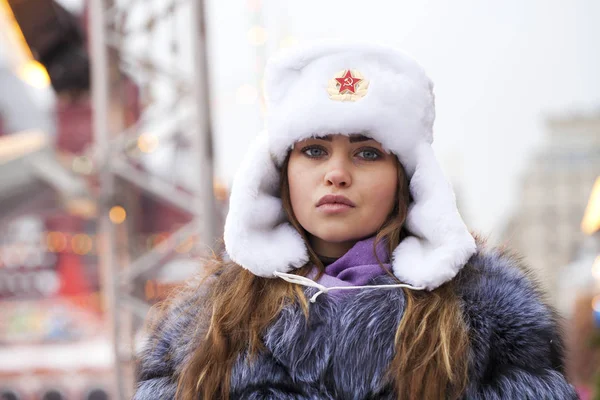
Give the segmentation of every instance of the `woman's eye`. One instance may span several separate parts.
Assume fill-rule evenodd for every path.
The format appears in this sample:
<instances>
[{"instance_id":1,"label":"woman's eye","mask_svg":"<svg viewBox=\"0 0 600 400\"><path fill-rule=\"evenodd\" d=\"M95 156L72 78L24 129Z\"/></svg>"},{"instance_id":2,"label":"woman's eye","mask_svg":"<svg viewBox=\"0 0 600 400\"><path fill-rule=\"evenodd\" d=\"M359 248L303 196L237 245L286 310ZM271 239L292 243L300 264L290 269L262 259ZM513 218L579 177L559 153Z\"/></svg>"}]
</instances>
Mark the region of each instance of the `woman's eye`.
<instances>
[{"instance_id":1,"label":"woman's eye","mask_svg":"<svg viewBox=\"0 0 600 400\"><path fill-rule=\"evenodd\" d=\"M366 150L361 150L358 154L358 156L366 160L376 160L380 157L380 153L374 149L364 149Z\"/></svg>"},{"instance_id":2,"label":"woman's eye","mask_svg":"<svg viewBox=\"0 0 600 400\"><path fill-rule=\"evenodd\" d=\"M309 157L314 158L318 158L323 156L327 154L326 153L324 149L317 147L311 147L309 148L303 149L302 152Z\"/></svg>"}]
</instances>

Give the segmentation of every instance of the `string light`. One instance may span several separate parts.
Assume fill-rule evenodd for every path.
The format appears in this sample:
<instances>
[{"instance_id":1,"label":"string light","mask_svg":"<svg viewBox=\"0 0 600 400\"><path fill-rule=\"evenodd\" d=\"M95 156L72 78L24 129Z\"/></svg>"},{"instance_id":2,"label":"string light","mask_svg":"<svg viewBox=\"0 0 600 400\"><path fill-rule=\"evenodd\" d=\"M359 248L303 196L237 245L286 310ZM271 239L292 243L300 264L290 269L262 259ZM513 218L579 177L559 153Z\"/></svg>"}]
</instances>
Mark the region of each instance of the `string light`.
<instances>
[{"instance_id":1,"label":"string light","mask_svg":"<svg viewBox=\"0 0 600 400\"><path fill-rule=\"evenodd\" d=\"M47 88L50 84L50 78L47 71L44 66L35 60L30 60L20 67L18 74L23 81L36 88L42 89Z\"/></svg>"},{"instance_id":2,"label":"string light","mask_svg":"<svg viewBox=\"0 0 600 400\"><path fill-rule=\"evenodd\" d=\"M146 153L150 153L156 150L159 144L159 139L155 134L147 133L142 133L138 138L137 144L140 151Z\"/></svg>"},{"instance_id":3,"label":"string light","mask_svg":"<svg viewBox=\"0 0 600 400\"><path fill-rule=\"evenodd\" d=\"M110 209L109 213L109 217L112 223L116 224L120 224L124 222L127 216L126 212L124 208L120 206L114 206Z\"/></svg>"},{"instance_id":4,"label":"string light","mask_svg":"<svg viewBox=\"0 0 600 400\"><path fill-rule=\"evenodd\" d=\"M62 252L66 250L67 244L67 239L65 234L61 232L49 232L46 236L46 241L47 247L50 252Z\"/></svg>"},{"instance_id":5,"label":"string light","mask_svg":"<svg viewBox=\"0 0 600 400\"><path fill-rule=\"evenodd\" d=\"M92 200L88 198L84 197L75 197L66 200L65 207L68 212L72 215L79 216L83 218L90 219L97 216L97 207L96 203Z\"/></svg>"},{"instance_id":6,"label":"string light","mask_svg":"<svg viewBox=\"0 0 600 400\"><path fill-rule=\"evenodd\" d=\"M75 234L71 240L71 246L75 254L81 255L85 255L91 252L92 246L92 239L88 235L84 234Z\"/></svg>"},{"instance_id":7,"label":"string light","mask_svg":"<svg viewBox=\"0 0 600 400\"><path fill-rule=\"evenodd\" d=\"M581 223L581 228L584 233L588 235L592 235L592 234L600 229L600 177L598 177L595 182L589 200L587 207L585 211L584 217Z\"/></svg>"},{"instance_id":8,"label":"string light","mask_svg":"<svg viewBox=\"0 0 600 400\"><path fill-rule=\"evenodd\" d=\"M20 60L16 71L19 77L25 82L34 87L43 89L48 87L51 81L48 73L45 67L40 63L34 59L31 50L15 17L12 9L7 0L0 0L0 13L4 15L8 20L9 26L13 28L8 30L8 35L12 34L12 38L17 45L17 56Z\"/></svg>"},{"instance_id":9,"label":"string light","mask_svg":"<svg viewBox=\"0 0 600 400\"><path fill-rule=\"evenodd\" d=\"M213 183L213 189L214 195L217 200L222 202L227 200L228 196L228 189L226 185L225 185L221 182L215 179Z\"/></svg>"}]
</instances>

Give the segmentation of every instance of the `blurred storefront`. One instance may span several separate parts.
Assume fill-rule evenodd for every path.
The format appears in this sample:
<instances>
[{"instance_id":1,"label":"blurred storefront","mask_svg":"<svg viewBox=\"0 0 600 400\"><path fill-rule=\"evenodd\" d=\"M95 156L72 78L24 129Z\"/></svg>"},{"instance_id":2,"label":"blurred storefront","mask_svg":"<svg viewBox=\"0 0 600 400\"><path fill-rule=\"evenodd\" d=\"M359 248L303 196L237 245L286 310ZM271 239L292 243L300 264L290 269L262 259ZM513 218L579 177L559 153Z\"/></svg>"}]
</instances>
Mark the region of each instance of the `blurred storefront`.
<instances>
[{"instance_id":1,"label":"blurred storefront","mask_svg":"<svg viewBox=\"0 0 600 400\"><path fill-rule=\"evenodd\" d=\"M69 162L91 138L91 117L89 100L73 94L83 92L89 81L85 58L81 58L81 36L77 35L76 19L55 3L47 2L16 2L1 0L0 5L0 46L7 50L0 61L0 169L0 334L0 399L107 399L111 397L110 374L114 360L106 329L97 259L100 248L95 232L93 193L89 191L89 178L73 170ZM82 73L73 74L75 68L84 65ZM64 102L65 97L79 100ZM40 32L39 24L44 24L44 32Z\"/></svg>"},{"instance_id":2,"label":"blurred storefront","mask_svg":"<svg viewBox=\"0 0 600 400\"><path fill-rule=\"evenodd\" d=\"M40 107L36 101L3 107L0 100L0 141L0 238L0 399L52 400L126 398L133 385L134 351L143 337L144 319L149 306L165 297L200 267L198 256L206 256L206 246L200 246L198 231L191 223L198 206L198 159L191 126L204 125L195 121L199 99L190 95L193 84L186 80L170 82L166 87L174 96L153 98L158 73L150 63L144 62L146 78L135 81L123 70L114 48L108 51L111 60L99 74L107 78L108 101L102 110L90 88L89 40L84 33L90 30L88 2L81 16L73 16L53 0L1 1L0 43L10 45L15 51L7 65L17 84L13 91L31 96L32 82L17 73L26 65L35 65L39 84L53 99L52 108ZM227 191L221 184L213 187L219 203L216 219L221 226ZM50 122L50 126L35 125L36 131L24 131L20 128L34 119L20 118L27 113ZM124 280L123 275L133 263L141 272ZM105 142L98 142L98 118L107 123L102 131ZM106 176L112 174L113 190L105 191ZM101 222L104 211L110 220L108 230ZM111 152L99 154L107 142ZM171 75L171 81L185 78ZM144 112L146 107L154 107L152 112ZM104 168L115 160L114 168Z\"/></svg>"}]
</instances>

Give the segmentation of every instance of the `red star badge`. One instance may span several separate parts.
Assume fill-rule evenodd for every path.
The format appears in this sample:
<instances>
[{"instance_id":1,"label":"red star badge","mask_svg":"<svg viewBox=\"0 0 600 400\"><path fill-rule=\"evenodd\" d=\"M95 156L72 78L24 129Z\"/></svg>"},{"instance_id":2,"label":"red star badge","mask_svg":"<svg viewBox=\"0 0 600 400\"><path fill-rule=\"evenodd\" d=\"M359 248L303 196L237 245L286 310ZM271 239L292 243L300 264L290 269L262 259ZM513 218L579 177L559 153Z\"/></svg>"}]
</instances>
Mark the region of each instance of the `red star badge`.
<instances>
[{"instance_id":1,"label":"red star badge","mask_svg":"<svg viewBox=\"0 0 600 400\"><path fill-rule=\"evenodd\" d=\"M343 94L347 92L356 93L356 86L362 79L357 78L353 77L350 70L346 70L344 76L340 78L334 78L340 85L339 94Z\"/></svg>"}]
</instances>

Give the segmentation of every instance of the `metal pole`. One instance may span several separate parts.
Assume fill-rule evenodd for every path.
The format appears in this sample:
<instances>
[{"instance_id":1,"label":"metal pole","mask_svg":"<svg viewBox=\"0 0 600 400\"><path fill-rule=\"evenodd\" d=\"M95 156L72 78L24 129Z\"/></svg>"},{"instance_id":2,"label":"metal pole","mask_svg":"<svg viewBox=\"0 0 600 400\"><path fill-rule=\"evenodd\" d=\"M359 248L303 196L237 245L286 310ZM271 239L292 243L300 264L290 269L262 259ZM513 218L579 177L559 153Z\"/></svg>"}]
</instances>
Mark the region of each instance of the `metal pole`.
<instances>
[{"instance_id":1,"label":"metal pole","mask_svg":"<svg viewBox=\"0 0 600 400\"><path fill-rule=\"evenodd\" d=\"M216 208L213 191L213 156L211 135L210 102L203 2L196 0L173 1L173 6L185 3L192 8L185 15L191 26L191 46L193 67L191 74L167 72L151 58L129 51L123 44L130 37L151 33L156 25L146 26L144 31L123 31L122 20L130 13L140 12L132 7L135 2L113 6L114 0L92 0L90 4L90 30L92 57L92 79L94 114L95 146L94 157L98 162L100 188L99 211L99 236L103 241L104 247L99 255L107 321L110 329L114 359L113 393L120 399L125 399L133 389L133 378L124 362L134 356L132 347L125 346L133 334L128 328L128 323L135 314L143 320L149 304L133 295L136 279L148 279L150 274L157 271L166 258L162 253L170 251L184 238L198 236L206 255L215 244L218 233L216 227ZM161 121L165 116L157 111L151 112L147 109L142 118L132 127L109 125L114 116L110 109L123 105L123 93L113 90L114 76L110 73L123 74L128 65L140 67L142 71L151 72L169 81L178 94L178 113L167 116L173 120L170 127L159 124L162 130L172 130L174 134L164 135L160 139L175 139L175 131L180 129L181 116L191 110L191 123L185 123L192 164L187 167L196 172L191 196L173 184L157 178L147 171L132 164L128 150L135 145L135 137L147 126L156 128L155 121ZM108 217L109 210L115 200L117 182L126 188L133 184L159 199L188 212L193 216L193 221L170 236L170 240L144 254L136 254L136 260L118 256L119 246L128 241L118 242L116 228ZM120 65L111 64L114 56L111 47L119 55ZM153 82L147 81L148 89ZM119 188L119 196L124 195Z\"/></svg>"},{"instance_id":2,"label":"metal pole","mask_svg":"<svg viewBox=\"0 0 600 400\"><path fill-rule=\"evenodd\" d=\"M109 113L110 89L110 79L108 71L108 53L105 41L105 33L106 25L104 0L91 0L90 7L91 52L93 57L92 68L92 98L94 107L93 118L93 124L96 148L103 164L99 166L99 178L101 190L98 212L99 236L102 240L103 248L99 254L99 258L105 317L109 329L114 358L114 373L112 377L112 390L119 399L124 398L124 386L121 378L121 367L118 340L119 325L118 310L118 289L115 258L115 228L109 218L109 211L114 195L114 179L110 166L109 125L106 117Z\"/></svg>"},{"instance_id":3,"label":"metal pole","mask_svg":"<svg viewBox=\"0 0 600 400\"><path fill-rule=\"evenodd\" d=\"M216 224L216 210L214 198L213 179L213 161L212 134L210 112L210 102L206 31L204 4L204 0L196 0L191 2L192 10L192 51L194 55L193 82L193 100L197 111L190 136L193 159L198 168L199 174L195 188L195 205L198 211L195 217L198 221L199 230L201 243L207 246L207 250L214 248L217 239Z\"/></svg>"}]
</instances>

